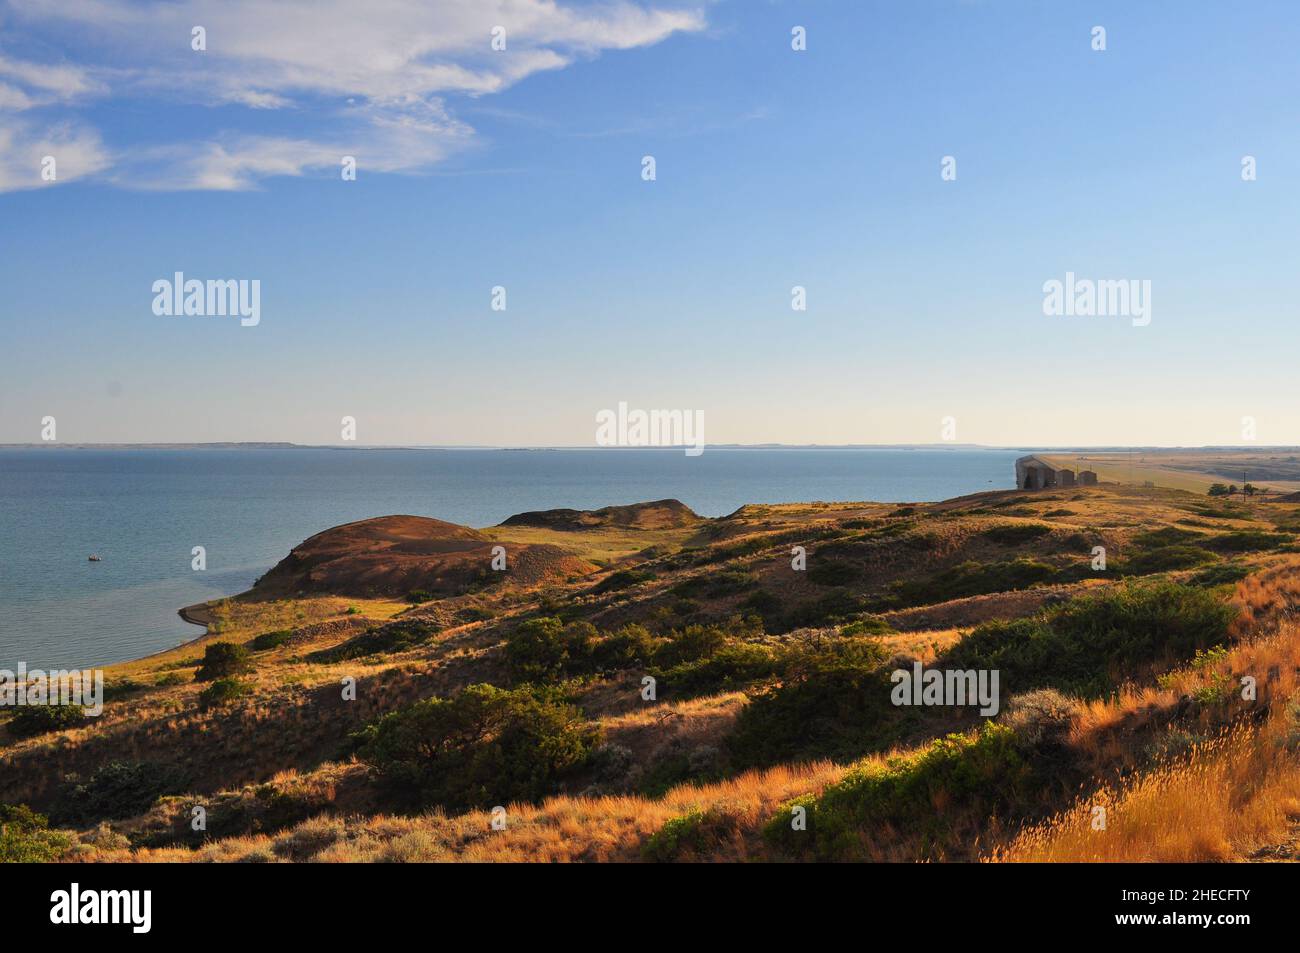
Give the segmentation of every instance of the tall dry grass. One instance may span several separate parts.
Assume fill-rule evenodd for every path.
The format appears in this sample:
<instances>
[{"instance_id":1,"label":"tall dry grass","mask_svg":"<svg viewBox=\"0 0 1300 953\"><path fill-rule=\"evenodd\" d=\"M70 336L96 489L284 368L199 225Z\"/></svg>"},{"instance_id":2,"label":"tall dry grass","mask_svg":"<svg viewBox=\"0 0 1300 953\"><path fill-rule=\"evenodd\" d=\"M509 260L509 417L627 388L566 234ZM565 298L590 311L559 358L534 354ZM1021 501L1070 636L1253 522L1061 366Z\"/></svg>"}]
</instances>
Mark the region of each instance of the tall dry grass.
<instances>
[{"instance_id":1,"label":"tall dry grass","mask_svg":"<svg viewBox=\"0 0 1300 953\"><path fill-rule=\"evenodd\" d=\"M1241 726L1194 747L1189 755L1145 774L1120 789L1104 789L1042 825L1025 830L1010 846L994 852L990 859L997 862L1199 862L1242 860L1294 836L1300 826L1300 737L1293 719L1284 715L1270 719L1264 727ZM1104 825L1100 825L1096 808L1104 809Z\"/></svg>"},{"instance_id":2,"label":"tall dry grass","mask_svg":"<svg viewBox=\"0 0 1300 953\"><path fill-rule=\"evenodd\" d=\"M1179 726L1209 737L1123 784L1106 786L1048 821L1023 832L1012 844L989 855L995 861L1112 862L1132 861L1193 862L1241 860L1300 838L1300 624L1292 616L1292 605L1300 593L1295 560L1241 581L1232 601L1243 613L1237 630L1246 641L1162 678L1158 686L1128 686L1115 698L1080 704L1071 731L1071 743L1095 764L1114 766L1135 760L1134 738L1156 734L1142 729L1166 724L1171 710L1189 708ZM1244 697L1244 677L1254 678L1255 698ZM1097 826L1098 807L1105 809L1105 827Z\"/></svg>"},{"instance_id":3,"label":"tall dry grass","mask_svg":"<svg viewBox=\"0 0 1300 953\"><path fill-rule=\"evenodd\" d=\"M638 859L641 844L668 820L707 807L731 817L737 833L733 841L722 845L710 859L721 861L757 859L762 849L756 832L788 799L820 789L842 777L845 767L826 762L748 772L732 779L700 787L681 785L658 800L629 796L551 798L538 805L509 805L504 830L492 830L490 813L481 811L450 817L436 811L419 817L318 817L271 836L241 837L212 842L195 851L174 848L136 851L104 851L81 858L95 861L190 862L271 861L354 862L525 862L625 861Z\"/></svg>"}]
</instances>

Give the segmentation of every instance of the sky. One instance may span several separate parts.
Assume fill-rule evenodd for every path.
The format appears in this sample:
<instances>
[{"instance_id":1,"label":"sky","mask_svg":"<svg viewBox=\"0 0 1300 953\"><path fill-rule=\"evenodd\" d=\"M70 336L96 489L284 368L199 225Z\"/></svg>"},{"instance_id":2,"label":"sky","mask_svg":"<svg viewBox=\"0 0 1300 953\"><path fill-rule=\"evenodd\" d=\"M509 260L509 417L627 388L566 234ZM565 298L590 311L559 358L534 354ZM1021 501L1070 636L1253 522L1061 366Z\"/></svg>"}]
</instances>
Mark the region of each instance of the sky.
<instances>
[{"instance_id":1,"label":"sky","mask_svg":"<svg viewBox=\"0 0 1300 953\"><path fill-rule=\"evenodd\" d=\"M697 413L707 443L972 443L1018 446L1300 444L1296 238L1300 207L1300 7L1291 2L954 0L636 0L306 0L290 1L0 0L0 442L40 442L44 417L55 417L59 442L287 441L338 445L347 416L361 445L594 445L598 412L619 406ZM236 316L156 314L154 283L174 276L259 282L259 323L244 327ZM1149 288L1147 315L1044 314L1046 284L1068 276ZM806 310L792 308L794 287L805 288ZM355 180L342 175L344 155L356 158ZM493 310L493 288L505 288L505 310Z\"/></svg>"}]
</instances>

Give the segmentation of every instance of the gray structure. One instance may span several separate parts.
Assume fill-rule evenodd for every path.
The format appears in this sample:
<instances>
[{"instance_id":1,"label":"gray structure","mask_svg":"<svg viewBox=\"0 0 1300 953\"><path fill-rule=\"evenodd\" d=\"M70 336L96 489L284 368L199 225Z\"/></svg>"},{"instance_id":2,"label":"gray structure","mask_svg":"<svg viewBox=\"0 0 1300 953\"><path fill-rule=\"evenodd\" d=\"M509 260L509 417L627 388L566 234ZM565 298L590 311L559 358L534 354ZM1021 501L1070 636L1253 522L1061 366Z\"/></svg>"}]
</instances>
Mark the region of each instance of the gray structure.
<instances>
[{"instance_id":1,"label":"gray structure","mask_svg":"<svg viewBox=\"0 0 1300 953\"><path fill-rule=\"evenodd\" d=\"M1018 489L1029 489L1034 490L1050 488L1057 485L1057 469L1044 461L1031 455L1017 459L1015 466L1016 472L1016 484Z\"/></svg>"},{"instance_id":2,"label":"gray structure","mask_svg":"<svg viewBox=\"0 0 1300 953\"><path fill-rule=\"evenodd\" d=\"M1015 465L1017 489L1034 490L1056 488L1071 488L1078 485L1095 486L1098 482L1096 472L1089 470L1079 471L1076 476L1075 471L1067 468L1058 468L1038 457L1030 455L1017 459Z\"/></svg>"}]
</instances>

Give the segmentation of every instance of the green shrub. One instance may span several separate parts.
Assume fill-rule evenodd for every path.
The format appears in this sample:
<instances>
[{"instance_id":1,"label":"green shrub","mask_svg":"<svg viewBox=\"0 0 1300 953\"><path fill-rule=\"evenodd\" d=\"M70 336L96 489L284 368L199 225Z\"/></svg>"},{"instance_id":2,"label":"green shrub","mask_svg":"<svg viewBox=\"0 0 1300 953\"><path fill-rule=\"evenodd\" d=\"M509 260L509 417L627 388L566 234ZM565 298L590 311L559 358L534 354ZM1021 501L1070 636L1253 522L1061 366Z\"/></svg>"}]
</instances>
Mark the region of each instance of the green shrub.
<instances>
[{"instance_id":1,"label":"green shrub","mask_svg":"<svg viewBox=\"0 0 1300 953\"><path fill-rule=\"evenodd\" d=\"M615 572L599 583L592 590L593 594L599 595L628 588L632 586L655 578L654 573L644 570L636 570L628 569Z\"/></svg>"},{"instance_id":2,"label":"green shrub","mask_svg":"<svg viewBox=\"0 0 1300 953\"><path fill-rule=\"evenodd\" d=\"M128 762L119 760L107 763L96 771L83 783L71 782L61 791L54 813L62 820L79 824L133 817L148 811L161 796L183 793L187 780L180 769L155 762Z\"/></svg>"},{"instance_id":3,"label":"green shrub","mask_svg":"<svg viewBox=\"0 0 1300 953\"><path fill-rule=\"evenodd\" d=\"M973 822L983 829L992 815L1018 819L1043 787L1043 780L1011 729L988 721L975 731L934 740L929 747L915 754L857 766L819 796L802 801L810 820L807 831L792 830L788 805L763 830L769 843L792 854L810 853L822 860L847 861L871 859L874 839L889 831L902 831L917 842L921 859L940 859L953 849L961 847L970 834L965 825Z\"/></svg>"},{"instance_id":4,"label":"green shrub","mask_svg":"<svg viewBox=\"0 0 1300 953\"><path fill-rule=\"evenodd\" d=\"M655 663L661 667L670 667L707 658L723 648L728 643L729 633L722 626L693 624L682 629L671 632L666 642L655 655Z\"/></svg>"},{"instance_id":5,"label":"green shrub","mask_svg":"<svg viewBox=\"0 0 1300 953\"><path fill-rule=\"evenodd\" d=\"M65 833L48 830L48 817L34 812L25 805L10 805L0 804L0 863L45 863L56 859L72 845L72 838Z\"/></svg>"},{"instance_id":6,"label":"green shrub","mask_svg":"<svg viewBox=\"0 0 1300 953\"><path fill-rule=\"evenodd\" d=\"M710 848L716 847L731 839L739 830L738 818L711 807L708 811L695 811L669 820L643 843L641 853L643 859L652 862L671 862L708 854Z\"/></svg>"},{"instance_id":7,"label":"green shrub","mask_svg":"<svg viewBox=\"0 0 1300 953\"><path fill-rule=\"evenodd\" d=\"M675 595L686 598L696 598L701 597L718 598L736 594L752 588L757 584L757 578L753 572L732 569L719 572L707 572L687 579L673 586L670 591Z\"/></svg>"},{"instance_id":8,"label":"green shrub","mask_svg":"<svg viewBox=\"0 0 1300 953\"><path fill-rule=\"evenodd\" d=\"M247 644L252 651L267 651L281 646L287 643L293 634L292 630L278 630L258 635Z\"/></svg>"},{"instance_id":9,"label":"green shrub","mask_svg":"<svg viewBox=\"0 0 1300 953\"><path fill-rule=\"evenodd\" d=\"M1206 569L1192 577L1188 580L1189 584L1207 588L1234 583L1247 576L1252 572L1251 567L1237 563L1224 563Z\"/></svg>"},{"instance_id":10,"label":"green shrub","mask_svg":"<svg viewBox=\"0 0 1300 953\"><path fill-rule=\"evenodd\" d=\"M845 761L894 738L897 710L891 705L888 675L881 669L886 653L874 639L836 638L816 647L793 647L782 660L780 684L754 697L741 711L725 745L739 767L763 766L796 759L829 758Z\"/></svg>"},{"instance_id":11,"label":"green shrub","mask_svg":"<svg viewBox=\"0 0 1300 953\"><path fill-rule=\"evenodd\" d=\"M698 852L705 847L705 839L702 832L703 812L695 811L686 815L669 819L661 828L650 836L642 846L641 852L643 859L653 862L668 862L679 859L682 854L687 851Z\"/></svg>"},{"instance_id":12,"label":"green shrub","mask_svg":"<svg viewBox=\"0 0 1300 953\"><path fill-rule=\"evenodd\" d=\"M749 595L740 605L740 609L747 614L755 614L762 617L765 621L774 623L780 616L783 606L781 599L775 594L767 590L760 589Z\"/></svg>"},{"instance_id":13,"label":"green shrub","mask_svg":"<svg viewBox=\"0 0 1300 953\"><path fill-rule=\"evenodd\" d=\"M432 600L436 597L426 590L420 589L415 589L408 592L406 596L406 602L418 605Z\"/></svg>"},{"instance_id":14,"label":"green shrub","mask_svg":"<svg viewBox=\"0 0 1300 953\"><path fill-rule=\"evenodd\" d=\"M912 607L989 593L1022 589L1049 581L1057 574L1057 569L1047 564L1022 557L1014 560L991 563L968 561L952 567L928 579L895 582L878 602L878 607L883 609Z\"/></svg>"},{"instance_id":15,"label":"green shrub","mask_svg":"<svg viewBox=\"0 0 1300 953\"><path fill-rule=\"evenodd\" d=\"M1202 588L1166 582L1140 584L1132 583L1092 596L1080 597L1034 618L984 623L950 649L938 664L943 668L999 670L1002 694L1016 694L1047 686L1090 697L1104 696L1141 667L1176 663L1225 640L1234 611Z\"/></svg>"},{"instance_id":16,"label":"green shrub","mask_svg":"<svg viewBox=\"0 0 1300 953\"><path fill-rule=\"evenodd\" d=\"M557 617L543 617L528 620L507 637L506 658L514 678L519 682L551 680L591 670L593 653L598 634L595 628L588 622L571 622L566 625Z\"/></svg>"},{"instance_id":17,"label":"green shrub","mask_svg":"<svg viewBox=\"0 0 1300 953\"><path fill-rule=\"evenodd\" d=\"M1215 560L1217 556L1205 549L1188 545L1170 545L1139 553L1115 566L1116 570L1123 574L1136 575L1147 575L1162 572L1192 568Z\"/></svg>"},{"instance_id":18,"label":"green shrub","mask_svg":"<svg viewBox=\"0 0 1300 953\"><path fill-rule=\"evenodd\" d=\"M841 586L847 584L862 575L862 569L850 564L831 560L814 558L807 572L808 579L816 584L826 586Z\"/></svg>"},{"instance_id":19,"label":"green shrub","mask_svg":"<svg viewBox=\"0 0 1300 953\"><path fill-rule=\"evenodd\" d=\"M249 656L249 651L245 646L223 641L209 644L206 648L204 656L195 675L195 681L206 681L243 674L253 669Z\"/></svg>"},{"instance_id":20,"label":"green shrub","mask_svg":"<svg viewBox=\"0 0 1300 953\"><path fill-rule=\"evenodd\" d=\"M896 631L887 621L875 616L866 616L844 625L839 631L839 635L847 637L857 636L891 634Z\"/></svg>"},{"instance_id":21,"label":"green shrub","mask_svg":"<svg viewBox=\"0 0 1300 953\"><path fill-rule=\"evenodd\" d=\"M24 705L15 707L13 715L8 725L9 734L16 738L25 738L55 731L85 727L91 721L83 706L73 705L45 704L47 705Z\"/></svg>"},{"instance_id":22,"label":"green shrub","mask_svg":"<svg viewBox=\"0 0 1300 953\"><path fill-rule=\"evenodd\" d=\"M437 805L451 811L464 811L521 801L535 801L553 792L559 779L585 765L599 737L599 729L585 720L579 710L527 689L509 691L482 684L470 686L451 699L431 698L386 716L358 733L359 756L395 787L422 805Z\"/></svg>"},{"instance_id":23,"label":"green shrub","mask_svg":"<svg viewBox=\"0 0 1300 953\"><path fill-rule=\"evenodd\" d=\"M104 702L116 701L136 694L149 687L144 683L132 678L121 678L111 680L105 684L102 698Z\"/></svg>"},{"instance_id":24,"label":"green shrub","mask_svg":"<svg viewBox=\"0 0 1300 953\"><path fill-rule=\"evenodd\" d=\"M774 675L778 669L778 656L772 648L765 645L741 642L722 646L708 656L680 663L668 669L655 672L664 687L676 696L710 694L738 689Z\"/></svg>"},{"instance_id":25,"label":"green shrub","mask_svg":"<svg viewBox=\"0 0 1300 953\"><path fill-rule=\"evenodd\" d=\"M440 625L424 619L403 619L370 629L334 648L315 653L311 656L313 660L331 662L350 660L378 654L389 654L404 651L424 644L441 631Z\"/></svg>"},{"instance_id":26,"label":"green shrub","mask_svg":"<svg viewBox=\"0 0 1300 953\"><path fill-rule=\"evenodd\" d=\"M224 706L251 693L251 685L235 677L224 677L215 680L199 694L199 704L205 708Z\"/></svg>"},{"instance_id":27,"label":"green shrub","mask_svg":"<svg viewBox=\"0 0 1300 953\"><path fill-rule=\"evenodd\" d=\"M1175 527L1163 527L1155 530L1145 531L1134 536L1133 541L1136 545L1146 548L1160 548L1188 543L1192 541L1203 541L1207 538L1205 534Z\"/></svg>"},{"instance_id":28,"label":"green shrub","mask_svg":"<svg viewBox=\"0 0 1300 953\"><path fill-rule=\"evenodd\" d=\"M1050 525L1027 523L1025 524L1010 524L993 527L984 531L983 535L991 541L1004 545L1019 545L1039 539L1053 531Z\"/></svg>"},{"instance_id":29,"label":"green shrub","mask_svg":"<svg viewBox=\"0 0 1300 953\"><path fill-rule=\"evenodd\" d=\"M1218 552L1235 553L1269 550L1293 541L1291 535L1286 533L1274 533L1258 530L1240 530L1213 537L1206 545Z\"/></svg>"},{"instance_id":30,"label":"green shrub","mask_svg":"<svg viewBox=\"0 0 1300 953\"><path fill-rule=\"evenodd\" d=\"M592 661L598 670L611 671L635 667L644 667L650 664L664 641L655 637L641 625L630 624L598 641L592 650Z\"/></svg>"},{"instance_id":31,"label":"green shrub","mask_svg":"<svg viewBox=\"0 0 1300 953\"><path fill-rule=\"evenodd\" d=\"M866 608L865 599L844 589L834 589L815 600L793 606L785 615L780 626L780 631L788 631L795 628L818 627L837 623L859 614Z\"/></svg>"}]
</instances>

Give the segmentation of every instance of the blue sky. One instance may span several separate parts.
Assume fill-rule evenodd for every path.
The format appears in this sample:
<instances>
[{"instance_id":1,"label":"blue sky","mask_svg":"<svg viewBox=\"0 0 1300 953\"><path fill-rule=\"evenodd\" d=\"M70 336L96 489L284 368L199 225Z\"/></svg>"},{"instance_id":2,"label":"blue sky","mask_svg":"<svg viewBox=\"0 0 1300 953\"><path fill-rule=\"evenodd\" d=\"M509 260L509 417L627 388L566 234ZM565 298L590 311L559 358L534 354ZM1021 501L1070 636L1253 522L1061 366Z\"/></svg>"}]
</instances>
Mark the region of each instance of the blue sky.
<instances>
[{"instance_id":1,"label":"blue sky","mask_svg":"<svg viewBox=\"0 0 1300 953\"><path fill-rule=\"evenodd\" d=\"M62 442L256 440L339 443L341 416L355 416L361 444L592 445L597 411L618 406L700 410L708 442L937 442L942 417L955 417L958 441L1009 445L1242 443L1242 417L1254 417L1260 444L1300 443L1296 350L1300 11L1293 4L957 2L456 2L156 3L0 1L0 442L38 441L42 416L55 415ZM153 314L151 283L179 271L188 277L259 279L262 321ZM1044 316L1042 284L1066 275L1152 282L1151 319ZM357 181L340 179L339 155L357 156ZM491 26L506 25L507 51L489 49ZM57 181L39 180L43 155L58 159ZM207 50L190 49L191 25L206 25ZM807 51L790 50L792 26L807 28ZM807 288L808 310L791 311L793 285ZM507 288L507 311L489 309L494 285ZM657 180L641 180L641 156L655 156ZM957 158L957 180L940 179L943 156ZM1245 155L1257 158L1258 181L1241 179ZM1106 27L1106 51L1091 49L1093 26Z\"/></svg>"}]
</instances>

